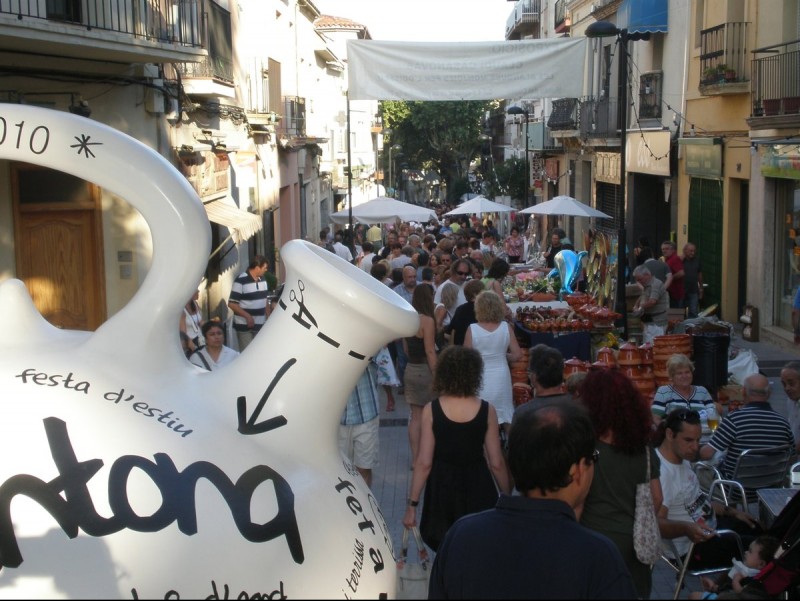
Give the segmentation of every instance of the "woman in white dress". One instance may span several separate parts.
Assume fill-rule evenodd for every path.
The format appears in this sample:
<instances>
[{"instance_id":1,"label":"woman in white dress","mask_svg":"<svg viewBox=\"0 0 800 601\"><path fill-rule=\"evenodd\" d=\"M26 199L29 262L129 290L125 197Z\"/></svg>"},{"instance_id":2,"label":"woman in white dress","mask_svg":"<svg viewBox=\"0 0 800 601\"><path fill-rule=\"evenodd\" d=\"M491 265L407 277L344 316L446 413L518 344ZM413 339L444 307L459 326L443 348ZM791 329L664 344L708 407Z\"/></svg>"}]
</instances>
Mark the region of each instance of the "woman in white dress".
<instances>
[{"instance_id":1,"label":"woman in white dress","mask_svg":"<svg viewBox=\"0 0 800 601\"><path fill-rule=\"evenodd\" d=\"M493 405L496 411L499 423L507 437L514 411L511 376L509 363L517 361L521 358L522 353L511 326L504 318L504 310L503 303L496 293L490 290L486 290L478 294L475 301L475 312L477 323L471 324L466 334L464 346L479 350L484 362L483 377L479 397Z\"/></svg>"},{"instance_id":2,"label":"woman in white dress","mask_svg":"<svg viewBox=\"0 0 800 601\"><path fill-rule=\"evenodd\" d=\"M224 345L224 339L225 337L224 328L221 322L213 321L209 321L204 324L202 328L202 332L205 338L206 345L192 353L189 358L190 362L209 371L214 371L230 363L239 356L240 353Z\"/></svg>"}]
</instances>

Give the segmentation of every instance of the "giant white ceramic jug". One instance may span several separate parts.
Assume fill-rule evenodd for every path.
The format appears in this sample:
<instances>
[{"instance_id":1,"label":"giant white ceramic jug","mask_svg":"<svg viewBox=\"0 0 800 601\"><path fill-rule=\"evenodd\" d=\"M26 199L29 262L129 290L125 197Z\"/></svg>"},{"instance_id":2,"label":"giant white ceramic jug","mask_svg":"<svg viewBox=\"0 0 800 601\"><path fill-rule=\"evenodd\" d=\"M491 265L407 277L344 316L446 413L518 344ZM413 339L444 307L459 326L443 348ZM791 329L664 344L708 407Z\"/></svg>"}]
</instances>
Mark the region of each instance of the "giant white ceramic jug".
<instances>
[{"instance_id":1,"label":"giant white ceramic jug","mask_svg":"<svg viewBox=\"0 0 800 601\"><path fill-rule=\"evenodd\" d=\"M0 284L0 313L5 317L0 352L0 597L145 598L313 598L394 596L396 575L391 540L375 498L338 451L336 433L346 399L371 356L387 341L413 333L419 324L416 312L389 288L326 250L301 241L290 242L281 249L288 277L279 305L252 344L234 363L216 372L201 372L184 359L176 332L181 309L202 275L210 246L210 227L199 199L186 180L164 158L117 130L78 116L22 105L0 105L0 158L43 165L92 181L133 204L144 216L153 232L154 257L149 275L132 301L94 333L66 331L52 327L37 313L22 283L13 279Z\"/></svg>"}]
</instances>

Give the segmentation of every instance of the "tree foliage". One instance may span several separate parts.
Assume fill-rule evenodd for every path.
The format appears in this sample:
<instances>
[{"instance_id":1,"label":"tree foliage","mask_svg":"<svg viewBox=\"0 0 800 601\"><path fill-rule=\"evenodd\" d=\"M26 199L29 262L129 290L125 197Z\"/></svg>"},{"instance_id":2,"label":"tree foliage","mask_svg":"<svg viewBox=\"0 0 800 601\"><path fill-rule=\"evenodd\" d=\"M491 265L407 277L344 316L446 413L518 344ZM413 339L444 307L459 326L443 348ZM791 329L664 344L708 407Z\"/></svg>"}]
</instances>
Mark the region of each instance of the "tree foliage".
<instances>
[{"instance_id":1,"label":"tree foliage","mask_svg":"<svg viewBox=\"0 0 800 601\"><path fill-rule=\"evenodd\" d=\"M438 173L447 186L449 199L455 192L454 183L460 178L466 178L470 163L480 155L481 143L479 137L483 132L485 113L498 107L497 101L440 101L436 102L408 101L382 101L380 111L384 127L393 130L385 144L401 144L403 154L397 165L407 164L410 169L432 169ZM388 152L384 152L384 159L388 171Z\"/></svg>"},{"instance_id":2,"label":"tree foliage","mask_svg":"<svg viewBox=\"0 0 800 601\"><path fill-rule=\"evenodd\" d=\"M486 179L486 183L488 190L488 194L490 198L500 195L507 195L512 198L524 201L526 197L526 164L524 159L513 157L506 160L502 163L495 165L492 173L487 174Z\"/></svg>"}]
</instances>

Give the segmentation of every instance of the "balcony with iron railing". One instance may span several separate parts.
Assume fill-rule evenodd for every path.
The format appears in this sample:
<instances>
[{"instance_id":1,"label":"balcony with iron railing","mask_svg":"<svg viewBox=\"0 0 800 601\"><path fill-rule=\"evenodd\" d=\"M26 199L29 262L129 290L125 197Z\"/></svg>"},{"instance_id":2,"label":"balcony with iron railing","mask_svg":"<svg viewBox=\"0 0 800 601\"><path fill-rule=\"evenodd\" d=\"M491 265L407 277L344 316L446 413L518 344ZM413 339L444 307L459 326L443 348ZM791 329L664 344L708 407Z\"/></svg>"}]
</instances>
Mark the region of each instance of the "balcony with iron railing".
<instances>
[{"instance_id":1,"label":"balcony with iron railing","mask_svg":"<svg viewBox=\"0 0 800 601\"><path fill-rule=\"evenodd\" d=\"M558 138L567 135L574 135L571 133L579 129L580 121L580 101L576 98L563 98L553 100L552 105L552 111L547 121L547 125L552 136Z\"/></svg>"},{"instance_id":2,"label":"balcony with iron railing","mask_svg":"<svg viewBox=\"0 0 800 601\"><path fill-rule=\"evenodd\" d=\"M282 99L282 112L280 120L276 127L276 132L281 135L291 138L302 138L306 137L306 101L305 97L285 96Z\"/></svg>"},{"instance_id":3,"label":"balcony with iron railing","mask_svg":"<svg viewBox=\"0 0 800 601\"><path fill-rule=\"evenodd\" d=\"M580 134L583 139L606 140L602 143L606 145L608 140L619 139L620 133L618 109L619 105L618 98L600 97L587 97L580 102Z\"/></svg>"},{"instance_id":4,"label":"balcony with iron railing","mask_svg":"<svg viewBox=\"0 0 800 601\"><path fill-rule=\"evenodd\" d=\"M1 0L0 5L0 45L18 51L72 58L108 60L126 62L176 62L194 60L203 56L201 34L204 26L205 0L150 0L146 2L139 0Z\"/></svg>"},{"instance_id":5,"label":"balcony with iron railing","mask_svg":"<svg viewBox=\"0 0 800 601\"><path fill-rule=\"evenodd\" d=\"M508 18L506 26L506 39L520 39L532 36L535 38L541 37L536 34L539 32L541 13L541 0L517 0L514 8Z\"/></svg>"},{"instance_id":6,"label":"balcony with iron railing","mask_svg":"<svg viewBox=\"0 0 800 601\"><path fill-rule=\"evenodd\" d=\"M736 94L747 93L749 89L749 61L747 47L747 22L729 22L701 31L700 77L699 90L704 95Z\"/></svg>"},{"instance_id":7,"label":"balcony with iron railing","mask_svg":"<svg viewBox=\"0 0 800 601\"><path fill-rule=\"evenodd\" d=\"M209 2L207 6L206 25L203 36L203 46L208 50L208 55L201 60L193 63L185 63L175 66L182 72L184 77L189 79L204 80L191 82L186 94L217 95L233 96L234 70L231 12L215 2Z\"/></svg>"},{"instance_id":8,"label":"balcony with iron railing","mask_svg":"<svg viewBox=\"0 0 800 601\"><path fill-rule=\"evenodd\" d=\"M798 117L800 112L800 39L790 42L766 47L753 51L757 57L752 62L752 117L766 117L792 115ZM768 54L768 56L757 56L760 54Z\"/></svg>"}]
</instances>

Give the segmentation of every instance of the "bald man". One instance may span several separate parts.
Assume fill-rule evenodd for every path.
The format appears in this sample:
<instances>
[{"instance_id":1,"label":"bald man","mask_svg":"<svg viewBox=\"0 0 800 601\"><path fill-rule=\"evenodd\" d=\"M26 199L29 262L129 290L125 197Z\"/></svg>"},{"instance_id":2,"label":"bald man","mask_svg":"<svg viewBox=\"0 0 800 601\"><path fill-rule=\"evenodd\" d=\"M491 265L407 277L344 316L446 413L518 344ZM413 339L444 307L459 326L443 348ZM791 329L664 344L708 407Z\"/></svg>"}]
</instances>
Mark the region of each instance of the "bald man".
<instances>
[{"instance_id":1,"label":"bald man","mask_svg":"<svg viewBox=\"0 0 800 601\"><path fill-rule=\"evenodd\" d=\"M768 400L771 392L769 380L763 374L757 373L746 377L743 384L744 392L744 404L742 408L727 415L712 436L711 440L700 449L700 458L707 461L718 451L726 454L721 470L724 477L731 476L741 452L746 449L772 447L786 444L797 445L789 422L772 408Z\"/></svg>"}]
</instances>

